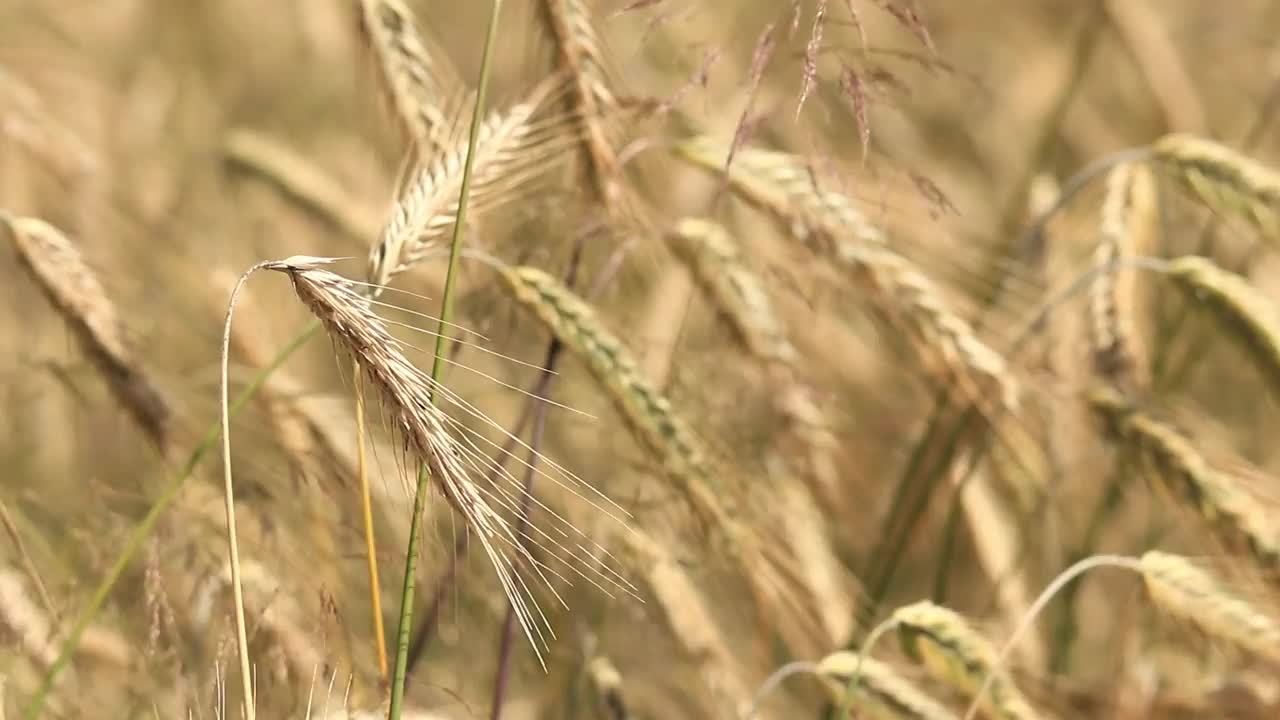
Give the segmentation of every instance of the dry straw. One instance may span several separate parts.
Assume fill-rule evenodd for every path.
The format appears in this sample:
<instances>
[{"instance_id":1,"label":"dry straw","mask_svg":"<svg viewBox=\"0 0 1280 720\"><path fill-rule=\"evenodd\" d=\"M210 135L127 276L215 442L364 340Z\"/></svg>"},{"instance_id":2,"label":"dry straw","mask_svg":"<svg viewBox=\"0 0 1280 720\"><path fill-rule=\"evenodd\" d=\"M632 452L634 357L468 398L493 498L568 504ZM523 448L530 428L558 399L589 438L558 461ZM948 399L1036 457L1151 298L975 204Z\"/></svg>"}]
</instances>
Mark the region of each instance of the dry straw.
<instances>
[{"instance_id":1,"label":"dry straw","mask_svg":"<svg viewBox=\"0 0 1280 720\"><path fill-rule=\"evenodd\" d=\"M969 398L988 411L1017 409L1019 389L1002 356L978 338L970 324L952 309L935 284L908 260L889 248L884 232L872 223L842 194L817 187L810 167L799 158L785 153L743 147L735 154L733 171L728 177L729 186L744 199L775 216L788 232L805 241L823 257L850 274L867 292L880 314L908 335L926 357L939 364L946 375L960 384ZM676 151L691 162L711 172L723 172L724 149L708 137L699 137L679 144Z\"/></svg>"},{"instance_id":2,"label":"dry straw","mask_svg":"<svg viewBox=\"0 0 1280 720\"><path fill-rule=\"evenodd\" d=\"M1212 208L1221 213L1242 213L1274 242L1280 236L1280 173L1236 151L1207 139L1180 133L1165 136L1154 143L1151 149L1155 161L1166 169L1188 187Z\"/></svg>"},{"instance_id":3,"label":"dry straw","mask_svg":"<svg viewBox=\"0 0 1280 720\"><path fill-rule=\"evenodd\" d=\"M73 243L58 229L40 219L12 217L0 211L0 230L16 250L23 265L74 332L83 348L119 402L162 453L169 453L172 440L172 409L130 347L121 318L97 277Z\"/></svg>"},{"instance_id":4,"label":"dry straw","mask_svg":"<svg viewBox=\"0 0 1280 720\"><path fill-rule=\"evenodd\" d=\"M1229 549L1246 551L1265 571L1280 568L1280 533L1259 498L1247 489L1243 479L1213 466L1196 447L1193 441L1178 429L1135 406L1117 391L1098 388L1089 393L1088 402L1105 419L1110 430L1140 453L1160 485L1179 501L1187 504L1204 519L1212 533Z\"/></svg>"},{"instance_id":5,"label":"dry straw","mask_svg":"<svg viewBox=\"0 0 1280 720\"><path fill-rule=\"evenodd\" d=\"M1136 314L1133 275L1100 271L1090 287L1089 295L1090 337L1095 372L1109 381L1131 386L1137 381L1139 336L1133 322ZM1125 163L1114 168L1108 176L1105 198L1101 209L1097 243L1093 257L1093 267L1101 269L1140 254L1151 234L1150 230L1154 219L1154 182L1144 165Z\"/></svg>"},{"instance_id":6,"label":"dry straw","mask_svg":"<svg viewBox=\"0 0 1280 720\"><path fill-rule=\"evenodd\" d=\"M970 696L978 696L985 683L986 694L975 698L975 704L981 704L990 716L1004 720L1031 720L1045 716L1033 709L1011 678L998 664L996 649L988 640L975 630L958 613L926 601L896 609L891 619L898 625L907 652L921 662L937 679Z\"/></svg>"}]
</instances>

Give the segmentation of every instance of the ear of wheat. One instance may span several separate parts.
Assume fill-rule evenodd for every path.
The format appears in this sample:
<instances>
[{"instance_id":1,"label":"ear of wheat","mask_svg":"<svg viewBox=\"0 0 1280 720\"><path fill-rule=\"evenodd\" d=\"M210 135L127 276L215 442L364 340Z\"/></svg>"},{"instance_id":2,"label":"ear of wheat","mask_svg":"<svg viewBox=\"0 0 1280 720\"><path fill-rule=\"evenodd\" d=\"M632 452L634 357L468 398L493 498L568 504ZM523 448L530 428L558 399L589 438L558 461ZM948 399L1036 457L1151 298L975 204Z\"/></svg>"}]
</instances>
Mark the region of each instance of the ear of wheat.
<instances>
[{"instance_id":1,"label":"ear of wheat","mask_svg":"<svg viewBox=\"0 0 1280 720\"><path fill-rule=\"evenodd\" d=\"M527 183L554 163L573 135L565 132L564 119L544 112L564 86L563 78L555 76L539 84L523 101L508 109L491 113L480 127L475 147L469 198L469 213L479 213L520 196ZM469 145L469 138L464 138L439 152L410 172L391 211L390 216L368 257L368 279L375 287L384 285L420 261L433 245L454 223Z\"/></svg>"},{"instance_id":2,"label":"ear of wheat","mask_svg":"<svg viewBox=\"0 0 1280 720\"><path fill-rule=\"evenodd\" d=\"M1189 188L1207 204L1219 212L1241 213L1274 242L1280 235L1280 173L1234 150L1210 140L1186 134L1176 133L1160 138L1151 147L1154 160Z\"/></svg>"},{"instance_id":3,"label":"ear of wheat","mask_svg":"<svg viewBox=\"0 0 1280 720\"><path fill-rule=\"evenodd\" d=\"M23 265L75 333L80 343L116 398L155 445L164 453L171 451L173 410L131 349L126 337L125 326L95 273L72 242L54 226L36 218L15 218L0 211L0 234L5 235L16 250Z\"/></svg>"},{"instance_id":4,"label":"ear of wheat","mask_svg":"<svg viewBox=\"0 0 1280 720\"><path fill-rule=\"evenodd\" d=\"M1258 498L1246 490L1239 479L1214 467L1184 433L1137 407L1115 390L1096 388L1089 393L1088 402L1106 421L1110 429L1142 454L1157 481L1178 501L1188 504L1204 520L1212 534L1228 548L1245 550L1264 571L1280 568L1280 535Z\"/></svg>"},{"instance_id":5,"label":"ear of wheat","mask_svg":"<svg viewBox=\"0 0 1280 720\"><path fill-rule=\"evenodd\" d=\"M845 692L851 678L856 678L854 691L860 700L855 705L875 718L910 720L956 720L958 716L895 671L891 666L871 658L845 651L831 654L817 664L818 674L832 681L829 685L832 692L839 695Z\"/></svg>"},{"instance_id":6,"label":"ear of wheat","mask_svg":"<svg viewBox=\"0 0 1280 720\"><path fill-rule=\"evenodd\" d=\"M1192 256L1173 259L1167 265L1166 272L1187 295L1189 301L1200 301L1242 340L1274 392L1280 397L1280 306L1253 286L1244 278L1220 267L1209 259Z\"/></svg>"},{"instance_id":7,"label":"ear of wheat","mask_svg":"<svg viewBox=\"0 0 1280 720\"><path fill-rule=\"evenodd\" d=\"M997 652L989 641L970 626L958 613L926 601L896 609L892 617L897 621L907 652L923 663L937 679L970 696L975 695L986 682L987 691L979 701L991 716L1005 720L1030 720L1045 717L1031 706L1006 672L996 664Z\"/></svg>"},{"instance_id":8,"label":"ear of wheat","mask_svg":"<svg viewBox=\"0 0 1280 720\"><path fill-rule=\"evenodd\" d=\"M568 580L557 566L602 587L631 592L630 585L615 572L599 569L581 551L582 544L567 538L582 533L555 514L557 537L531 524L524 534L500 510L522 514L521 485L513 475L498 466L483 450L483 439L433 403L434 394L497 429L497 425L414 366L405 355L402 344L389 333L383 320L373 312L371 300L357 291L359 285L313 265L304 257L266 264L265 268L287 273L299 298L319 319L336 345L348 352L383 401L399 434L403 437L412 457L425 465L440 492L480 540L526 636L540 658L553 631L516 563L524 564L555 594L550 577ZM474 479L487 470L495 470L515 491L499 486L487 489ZM530 547L546 552L546 560L533 556ZM516 559L509 559L503 550L510 548Z\"/></svg>"},{"instance_id":9,"label":"ear of wheat","mask_svg":"<svg viewBox=\"0 0 1280 720\"><path fill-rule=\"evenodd\" d=\"M735 154L734 170L726 181L739 196L777 218L789 233L807 242L818 254L850 274L866 291L878 310L891 324L904 330L926 357L941 365L945 372L966 389L969 398L989 410L1016 410L1019 390L1002 356L977 337L970 324L953 310L933 282L909 261L889 248L885 234L841 194L816 188L808 164L789 154L744 147ZM723 172L723 152L711 138L699 137L677 145L678 154L709 172Z\"/></svg>"},{"instance_id":10,"label":"ear of wheat","mask_svg":"<svg viewBox=\"0 0 1280 720\"><path fill-rule=\"evenodd\" d=\"M416 154L424 156L449 144L452 133L452 124L447 113L451 103L456 100L462 84L441 52L429 52L426 36L419 31L414 15L404 0L359 0L361 29L377 65L378 75L389 103L409 142L425 151Z\"/></svg>"},{"instance_id":11,"label":"ear of wheat","mask_svg":"<svg viewBox=\"0 0 1280 720\"><path fill-rule=\"evenodd\" d=\"M1089 288L1090 337L1095 371L1105 378L1123 385L1134 385L1139 364L1136 354L1137 332L1132 323L1136 311L1132 276L1109 272L1100 272ZM1102 208L1093 262L1095 268L1103 268L1136 254L1149 234L1148 229L1153 219L1154 191L1149 173L1144 166L1132 163L1118 165L1108 176L1106 193Z\"/></svg>"},{"instance_id":12,"label":"ear of wheat","mask_svg":"<svg viewBox=\"0 0 1280 720\"><path fill-rule=\"evenodd\" d=\"M1274 663L1280 663L1280 622L1230 591L1220 580L1183 557L1158 551L1149 551L1140 558L1139 566L1152 599L1165 611L1201 629L1209 636L1221 639Z\"/></svg>"},{"instance_id":13,"label":"ear of wheat","mask_svg":"<svg viewBox=\"0 0 1280 720\"><path fill-rule=\"evenodd\" d=\"M617 114L620 105L612 92L609 67L587 3L582 0L545 0L544 6L559 50L560 64L572 77L574 102L582 129L589 176L599 198L609 209L617 203L621 190L617 177L619 163L607 120Z\"/></svg>"},{"instance_id":14,"label":"ear of wheat","mask_svg":"<svg viewBox=\"0 0 1280 720\"><path fill-rule=\"evenodd\" d=\"M662 463L663 472L717 544L716 549L733 560L750 583L760 605L774 609L780 628L797 649L808 646L810 639L822 636L819 612L796 593L801 583L794 575L793 560L784 549L761 541L750 525L733 516L733 488L701 439L644 376L626 347L602 324L593 309L552 276L532 267L499 268L500 274L515 300L535 314L567 347L585 361L639 441Z\"/></svg>"}]
</instances>

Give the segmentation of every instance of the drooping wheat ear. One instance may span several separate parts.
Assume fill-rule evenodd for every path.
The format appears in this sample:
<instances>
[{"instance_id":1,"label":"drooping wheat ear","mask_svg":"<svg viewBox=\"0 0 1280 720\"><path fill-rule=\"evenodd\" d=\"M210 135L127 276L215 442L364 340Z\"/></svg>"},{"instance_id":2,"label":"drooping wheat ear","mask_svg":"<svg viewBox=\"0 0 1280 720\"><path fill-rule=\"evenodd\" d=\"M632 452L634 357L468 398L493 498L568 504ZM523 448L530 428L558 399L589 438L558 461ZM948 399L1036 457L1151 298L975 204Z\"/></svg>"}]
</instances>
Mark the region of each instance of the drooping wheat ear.
<instances>
[{"instance_id":1,"label":"drooping wheat ear","mask_svg":"<svg viewBox=\"0 0 1280 720\"><path fill-rule=\"evenodd\" d=\"M1265 571L1280 568L1280 532L1257 497L1245 489L1242 480L1216 468L1205 458L1185 434L1140 409L1115 390L1095 387L1088 395L1089 404L1105 419L1110 430L1138 451L1149 464L1151 473L1173 498L1188 505L1204 519L1213 535L1229 549L1246 551Z\"/></svg>"},{"instance_id":2,"label":"drooping wheat ear","mask_svg":"<svg viewBox=\"0 0 1280 720\"><path fill-rule=\"evenodd\" d=\"M711 459L700 438L673 410L669 402L644 377L630 352L598 319L594 309L548 273L533 267L508 267L498 271L517 301L536 315L566 346L584 359L597 379L609 392L611 398L642 444L660 459L667 474L675 481L692 508L710 525L717 525L728 517L713 486L716 479Z\"/></svg>"},{"instance_id":3,"label":"drooping wheat ear","mask_svg":"<svg viewBox=\"0 0 1280 720\"><path fill-rule=\"evenodd\" d=\"M162 453L169 453L173 433L171 407L132 351L126 337L125 326L97 277L73 243L58 229L39 219L12 217L0 211L0 233L8 236L23 265L75 333L80 343L118 401Z\"/></svg>"},{"instance_id":4,"label":"drooping wheat ear","mask_svg":"<svg viewBox=\"0 0 1280 720\"><path fill-rule=\"evenodd\" d=\"M539 318L566 347L583 359L609 395L638 441L660 461L665 475L693 512L703 528L711 533L723 554L731 559L748 579L760 605L778 611L773 617L786 638L798 648L822 632L818 610L798 596L793 558L776 546L764 545L753 529L730 514L731 483L722 482L721 470L697 433L686 423L640 371L630 352L597 317L594 309L548 273L532 267L507 267L497 269L515 299Z\"/></svg>"},{"instance_id":5,"label":"drooping wheat ear","mask_svg":"<svg viewBox=\"0 0 1280 720\"><path fill-rule=\"evenodd\" d=\"M657 540L636 528L619 534L618 539L625 544L639 575L643 577L671 629L673 636L697 666L703 684L725 717L738 717L749 704L751 694L738 673L739 663L720 630L715 613L711 610L680 562Z\"/></svg>"},{"instance_id":6,"label":"drooping wheat ear","mask_svg":"<svg viewBox=\"0 0 1280 720\"><path fill-rule=\"evenodd\" d=\"M816 669L819 675L830 680L829 687L838 697L845 692L850 679L856 674L854 706L868 713L869 717L887 720L957 720L953 712L897 673L891 666L868 657L860 657L857 653L842 651L829 655L819 662Z\"/></svg>"},{"instance_id":7,"label":"drooping wheat ear","mask_svg":"<svg viewBox=\"0 0 1280 720\"><path fill-rule=\"evenodd\" d=\"M842 194L816 187L810 167L800 158L784 153L745 147L738 150L728 184L739 196L774 216L786 231L805 241L817 253L851 275L867 292L880 314L911 337L921 353L941 365L944 373L963 387L971 399L991 409L1016 410L1019 389L1002 356L977 337L969 323L952 309L934 283L909 261L889 248L884 232L874 225ZM709 172L722 173L725 151L709 137L699 137L677 145L678 154ZM995 408L985 398L995 396Z\"/></svg>"},{"instance_id":8,"label":"drooping wheat ear","mask_svg":"<svg viewBox=\"0 0 1280 720\"><path fill-rule=\"evenodd\" d=\"M572 137L566 130L563 119L543 113L564 85L562 78L553 77L538 85L524 101L506 110L491 113L480 127L475 147L470 188L469 212L474 214L519 197L527 184L554 163ZM419 262L455 221L469 143L469 138L462 138L411 171L369 256L368 272L370 284L381 286Z\"/></svg>"},{"instance_id":9,"label":"drooping wheat ear","mask_svg":"<svg viewBox=\"0 0 1280 720\"><path fill-rule=\"evenodd\" d=\"M1183 557L1157 551L1149 551L1140 558L1140 567L1152 599L1167 612L1188 622L1212 637L1223 640L1273 662L1280 663L1280 622L1231 591L1220 580Z\"/></svg>"},{"instance_id":10,"label":"drooping wheat ear","mask_svg":"<svg viewBox=\"0 0 1280 720\"><path fill-rule=\"evenodd\" d=\"M1029 720L1046 717L1032 707L1010 677L996 662L997 652L990 642L970 626L958 613L927 601L917 603L897 609L892 616L898 623L906 651L922 663L939 680L970 696L978 692L989 675L986 693L981 700L984 708L990 716L1004 720Z\"/></svg>"},{"instance_id":11,"label":"drooping wheat ear","mask_svg":"<svg viewBox=\"0 0 1280 720\"><path fill-rule=\"evenodd\" d=\"M1254 287L1243 277L1220 267L1209 259L1193 256L1186 256L1169 261L1166 272L1187 295L1189 302L1201 301L1228 327L1233 328L1240 337L1274 392L1280 395L1280 307L1269 297Z\"/></svg>"},{"instance_id":12,"label":"drooping wheat ear","mask_svg":"<svg viewBox=\"0 0 1280 720\"><path fill-rule=\"evenodd\" d=\"M547 562L554 562L598 585L629 591L624 578L585 559L576 540L560 541L533 525L523 534L498 509L521 513L522 499L501 487L485 488L474 479L491 468L513 487L521 487L516 478L501 468L480 448L483 438L431 402L436 395L499 431L498 425L414 366L404 354L403 345L390 334L384 321L373 312L372 301L359 291L362 286L313 265L315 258L292 258L263 266L287 274L299 299L314 313L336 345L349 353L385 405L387 413L416 461L425 465L437 488L482 543L526 636L540 659L548 641L543 631L554 635L530 588L515 566L520 561L551 588L547 574L564 577ZM556 515L563 525L553 529L563 537L581 532ZM508 545L517 557L509 560L502 550ZM527 546L542 550L542 557L535 558Z\"/></svg>"},{"instance_id":13,"label":"drooping wheat ear","mask_svg":"<svg viewBox=\"0 0 1280 720\"><path fill-rule=\"evenodd\" d=\"M616 114L619 104L611 88L611 73L589 10L584 0L545 0L544 5L559 52L561 66L570 74L574 87L574 101L583 132L583 143L587 154L589 175L601 202L608 208L616 203L620 190L617 182L618 160L614 142L611 138L606 119Z\"/></svg>"},{"instance_id":14,"label":"drooping wheat ear","mask_svg":"<svg viewBox=\"0 0 1280 720\"><path fill-rule=\"evenodd\" d=\"M1223 213L1241 213L1273 241L1280 236L1280 173L1234 150L1210 140L1186 134L1170 134L1156 141L1152 146L1153 159L1168 170L1213 209Z\"/></svg>"},{"instance_id":15,"label":"drooping wheat ear","mask_svg":"<svg viewBox=\"0 0 1280 720\"><path fill-rule=\"evenodd\" d=\"M1090 338L1095 372L1107 379L1129 386L1135 382L1139 364L1136 354L1137 332L1133 325L1135 299L1132 273L1099 272L1089 291ZM1132 162L1115 167L1108 176L1106 193L1101 212L1098 240L1093 257L1094 268L1104 268L1123 259L1135 256L1144 245L1154 218L1154 192L1153 181L1146 167Z\"/></svg>"},{"instance_id":16,"label":"drooping wheat ear","mask_svg":"<svg viewBox=\"0 0 1280 720\"><path fill-rule=\"evenodd\" d=\"M29 597L20 571L6 565L0 565L0 628L8 629L6 634L16 639L14 650L20 649L35 663L42 668L49 668L57 657L60 640L54 620ZM75 651L83 657L91 657L126 669L132 661L134 653L128 641L110 629L95 625L87 629L83 639Z\"/></svg>"},{"instance_id":17,"label":"drooping wheat ear","mask_svg":"<svg viewBox=\"0 0 1280 720\"><path fill-rule=\"evenodd\" d=\"M261 178L278 189L285 196L343 234L363 244L370 242L380 230L377 214L366 207L363 201L353 197L334 180L305 158L270 137L252 130L236 129L229 134L223 147L228 163Z\"/></svg>"},{"instance_id":18,"label":"drooping wheat ear","mask_svg":"<svg viewBox=\"0 0 1280 720\"><path fill-rule=\"evenodd\" d=\"M408 142L423 149L419 156L426 156L450 143L452 132L447 108L456 100L462 84L446 58L441 53L429 51L426 36L419 31L414 15L404 0L359 0L361 32L373 56L384 93Z\"/></svg>"}]
</instances>

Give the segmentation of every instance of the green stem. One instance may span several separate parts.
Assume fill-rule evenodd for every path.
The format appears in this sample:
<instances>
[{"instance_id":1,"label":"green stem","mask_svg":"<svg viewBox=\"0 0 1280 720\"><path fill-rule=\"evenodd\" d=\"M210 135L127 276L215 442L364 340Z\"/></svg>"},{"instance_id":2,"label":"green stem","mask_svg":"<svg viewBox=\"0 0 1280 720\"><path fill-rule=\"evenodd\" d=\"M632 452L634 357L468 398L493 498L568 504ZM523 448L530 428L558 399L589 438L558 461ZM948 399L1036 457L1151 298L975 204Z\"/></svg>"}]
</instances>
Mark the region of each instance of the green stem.
<instances>
[{"instance_id":1,"label":"green stem","mask_svg":"<svg viewBox=\"0 0 1280 720\"><path fill-rule=\"evenodd\" d=\"M24 716L28 720L34 720L39 717L56 680L69 663L85 630L92 622L137 552L150 535L162 514L176 498L181 487L202 459L217 442L221 433L219 419L208 429L198 445L193 450L181 469L168 483L147 513L135 527L116 560L79 616L63 644L57 657L34 694ZM319 330L319 322L314 320L281 351L268 366L260 370L229 406L229 415L235 415L255 395L272 373Z\"/></svg>"},{"instance_id":2,"label":"green stem","mask_svg":"<svg viewBox=\"0 0 1280 720\"><path fill-rule=\"evenodd\" d=\"M491 62L502 1L494 0L485 41L476 98L470 128L468 148L464 166L457 214L452 234L448 266L442 298L442 308L439 319L431 376L434 386L438 386L443 370L449 320L452 314L455 286L476 147L483 115L489 81ZM397 652L390 699L389 720L400 720L407 671L415 589L418 547L429 477L425 464L418 471L406 557L397 640Z\"/></svg>"}]
</instances>

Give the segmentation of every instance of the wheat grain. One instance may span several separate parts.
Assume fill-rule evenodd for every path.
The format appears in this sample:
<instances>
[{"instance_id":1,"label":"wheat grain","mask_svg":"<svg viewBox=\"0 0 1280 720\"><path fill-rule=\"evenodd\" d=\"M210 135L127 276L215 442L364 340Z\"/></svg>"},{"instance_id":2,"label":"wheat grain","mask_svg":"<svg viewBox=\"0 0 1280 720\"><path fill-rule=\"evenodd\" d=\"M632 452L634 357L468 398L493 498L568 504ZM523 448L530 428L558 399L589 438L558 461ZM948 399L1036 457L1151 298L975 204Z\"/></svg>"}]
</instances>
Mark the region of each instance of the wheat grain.
<instances>
[{"instance_id":1,"label":"wheat grain","mask_svg":"<svg viewBox=\"0 0 1280 720\"><path fill-rule=\"evenodd\" d=\"M1280 236L1280 173L1234 150L1210 140L1187 134L1175 133L1160 138L1151 147L1155 161L1168 169L1206 203L1218 212L1243 214L1273 241Z\"/></svg>"},{"instance_id":2,"label":"wheat grain","mask_svg":"<svg viewBox=\"0 0 1280 720\"><path fill-rule=\"evenodd\" d=\"M1243 338L1245 345L1274 392L1280 395L1280 306L1254 287L1244 278L1220 267L1206 258L1188 256L1171 260L1166 267L1166 272L1188 295L1189 299L1201 301L1222 320L1225 326L1233 329Z\"/></svg>"},{"instance_id":3,"label":"wheat grain","mask_svg":"<svg viewBox=\"0 0 1280 720\"><path fill-rule=\"evenodd\" d=\"M1089 291L1090 337L1095 372L1114 382L1129 385L1136 384L1139 364L1137 353L1138 334L1133 325L1134 303L1132 282L1123 282L1125 277L1113 272L1099 272ZM1144 166L1126 162L1116 167L1108 176L1106 193L1101 212L1098 240L1093 257L1094 267L1101 269L1136 255L1148 236L1154 208L1152 181Z\"/></svg>"},{"instance_id":4,"label":"wheat grain","mask_svg":"<svg viewBox=\"0 0 1280 720\"><path fill-rule=\"evenodd\" d=\"M889 249L884 232L874 225L843 195L816 187L808 165L790 154L747 147L736 153L735 171L728 176L729 186L743 198L777 218L788 232L804 241L818 253L854 277L887 320L905 332L927 356L940 363L947 374L965 388L970 399L989 407L988 397L995 396L998 409L1016 410L1019 389L1003 358L976 335L967 321L951 309L934 283L905 258ZM710 172L721 172L721 153L712 139L700 137L677 145L678 154Z\"/></svg>"},{"instance_id":5,"label":"wheat grain","mask_svg":"<svg viewBox=\"0 0 1280 720\"><path fill-rule=\"evenodd\" d=\"M1091 406L1104 416L1111 430L1141 453L1160 484L1175 498L1190 505L1205 521L1214 535L1229 548L1245 550L1264 569L1280 568L1280 539L1276 527L1257 498L1245 488L1241 480L1214 467L1184 433L1138 408L1116 391L1098 388L1091 391L1088 397Z\"/></svg>"},{"instance_id":6,"label":"wheat grain","mask_svg":"<svg viewBox=\"0 0 1280 720\"><path fill-rule=\"evenodd\" d=\"M845 692L850 679L856 675L855 691L857 699L854 705L876 720L954 720L958 717L953 712L897 673L893 668L872 658L862 657L853 652L843 651L826 656L816 667L818 674L831 680L830 689L839 696Z\"/></svg>"},{"instance_id":7,"label":"wheat grain","mask_svg":"<svg viewBox=\"0 0 1280 720\"><path fill-rule=\"evenodd\" d=\"M956 612L926 601L896 609L892 617L898 623L906 650L915 658L923 663L937 679L970 696L976 694L990 675L987 692L979 699L990 716L1007 720L1030 720L1045 716L1033 709L1009 676L996 663L997 654L995 648Z\"/></svg>"},{"instance_id":8,"label":"wheat grain","mask_svg":"<svg viewBox=\"0 0 1280 720\"><path fill-rule=\"evenodd\" d=\"M0 233L7 235L23 265L74 332L80 343L116 398L152 442L165 454L171 449L173 412L168 402L130 348L123 322L96 275L72 242L54 226L34 218L15 218L0 212Z\"/></svg>"},{"instance_id":9,"label":"wheat grain","mask_svg":"<svg viewBox=\"0 0 1280 720\"><path fill-rule=\"evenodd\" d=\"M519 197L526 184L553 164L570 135L564 132L562 119L542 117L542 112L564 85L561 79L554 77L537 86L523 101L506 110L492 112L480 127L475 146L469 200L469 211L478 213ZM386 285L396 276L421 261L432 245L454 223L468 151L471 146L468 138L464 138L434 155L410 173L369 256L368 267L369 281L376 286Z\"/></svg>"}]
</instances>

